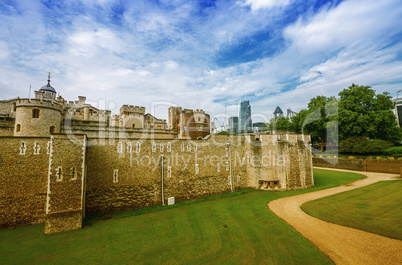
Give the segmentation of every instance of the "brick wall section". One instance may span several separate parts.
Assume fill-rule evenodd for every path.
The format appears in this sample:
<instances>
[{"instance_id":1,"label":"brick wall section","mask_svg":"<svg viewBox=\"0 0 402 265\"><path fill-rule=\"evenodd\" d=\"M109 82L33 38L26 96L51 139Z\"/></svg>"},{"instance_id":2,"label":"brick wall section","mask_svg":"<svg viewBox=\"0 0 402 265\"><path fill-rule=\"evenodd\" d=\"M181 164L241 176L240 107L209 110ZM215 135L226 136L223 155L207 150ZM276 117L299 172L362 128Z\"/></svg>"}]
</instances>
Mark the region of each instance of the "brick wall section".
<instances>
[{"instance_id":1,"label":"brick wall section","mask_svg":"<svg viewBox=\"0 0 402 265\"><path fill-rule=\"evenodd\" d=\"M82 223L84 203L85 167L86 144L87 140L85 135L74 135L74 141L67 135L57 134L51 136L52 148L49 161L50 161L47 183L48 183L47 196L47 213L45 225L45 234L50 234L75 229L81 228Z\"/></svg>"},{"instance_id":2,"label":"brick wall section","mask_svg":"<svg viewBox=\"0 0 402 265\"><path fill-rule=\"evenodd\" d=\"M356 159L340 158L336 159L332 158L328 159L318 158L313 158L313 165L319 167L327 167L332 168L345 169L359 171L364 171L384 173L400 174L400 168L402 165L402 160L375 159Z\"/></svg>"},{"instance_id":3,"label":"brick wall section","mask_svg":"<svg viewBox=\"0 0 402 265\"><path fill-rule=\"evenodd\" d=\"M205 140L176 140L172 141L166 140L121 140L122 153L118 153L118 140L113 144L109 141L104 145L89 143L87 164L88 172L86 210L89 215L106 213L149 206L158 204L162 204L161 173L161 155L164 154L164 200L167 204L167 197L175 197L176 201L196 198L231 191L231 186L229 180L230 172L226 168L226 162L230 161L226 154L226 144L229 138L218 136ZM242 154L244 146L235 141L241 138L234 138L228 141L231 143L233 180L234 189L240 189L246 187L246 167L233 160L235 151ZM113 182L115 169L118 171L118 182ZM136 149L137 141L141 145L139 154ZM127 148L129 142L132 148L131 154ZM155 143L155 152L151 147ZM171 146L170 153L168 149L169 142ZM218 172L218 163L220 163L220 172ZM196 171L196 164L198 164L198 175ZM169 166L171 173L170 178L168 173ZM182 152L182 143L185 147ZM193 150L196 144L197 151ZM163 151L160 150L163 143Z\"/></svg>"},{"instance_id":4,"label":"brick wall section","mask_svg":"<svg viewBox=\"0 0 402 265\"><path fill-rule=\"evenodd\" d=\"M325 167L332 168L345 169L358 171L362 171L362 160L358 159L333 158L329 158L325 159L314 157L313 160L313 165L317 167Z\"/></svg>"},{"instance_id":5,"label":"brick wall section","mask_svg":"<svg viewBox=\"0 0 402 265\"><path fill-rule=\"evenodd\" d=\"M398 174L400 173L400 167L402 164L402 160L398 160L372 159L364 159L363 162L363 170L373 172L389 173Z\"/></svg>"},{"instance_id":6,"label":"brick wall section","mask_svg":"<svg viewBox=\"0 0 402 265\"><path fill-rule=\"evenodd\" d=\"M0 136L13 136L14 134L15 121L13 120L0 120Z\"/></svg>"},{"instance_id":7,"label":"brick wall section","mask_svg":"<svg viewBox=\"0 0 402 265\"><path fill-rule=\"evenodd\" d=\"M7 228L30 224L43 223L45 218L45 210L47 187L47 175L49 156L47 153L47 145L50 139L47 137L43 138L21 137L0 137L0 228ZM20 148L23 142L25 142L26 150L24 155L20 155ZM34 154L33 148L35 143L40 147L39 154Z\"/></svg>"}]
</instances>

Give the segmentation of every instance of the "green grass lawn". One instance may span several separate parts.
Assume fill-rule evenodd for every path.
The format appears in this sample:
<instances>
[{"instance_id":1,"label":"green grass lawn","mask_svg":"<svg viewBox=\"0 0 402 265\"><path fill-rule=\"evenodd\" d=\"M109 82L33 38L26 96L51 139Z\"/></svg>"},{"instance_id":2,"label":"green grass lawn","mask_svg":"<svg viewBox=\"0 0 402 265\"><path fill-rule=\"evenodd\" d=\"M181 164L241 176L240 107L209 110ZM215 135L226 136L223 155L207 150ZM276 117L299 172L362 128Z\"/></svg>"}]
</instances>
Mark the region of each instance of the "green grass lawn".
<instances>
[{"instance_id":1,"label":"green grass lawn","mask_svg":"<svg viewBox=\"0 0 402 265\"><path fill-rule=\"evenodd\" d=\"M302 208L305 212L320 219L374 233L385 236L402 240L402 181L383 181L365 187L327 197L303 204Z\"/></svg>"},{"instance_id":2,"label":"green grass lawn","mask_svg":"<svg viewBox=\"0 0 402 265\"><path fill-rule=\"evenodd\" d=\"M111 264L206 264L210 263L217 264L334 264L331 260L306 239L271 212L266 205L269 201L279 198L331 187L363 178L363 175L314 169L316 187L306 190L281 192L267 191L250 192L236 196L229 194L216 196L208 199L180 202L174 207L155 207L113 214L109 220L97 221L90 217L86 221L91 227L78 230L44 236L44 224L0 231L0 255L2 264L46 263L55 264L92 264L96 263Z\"/></svg>"}]
</instances>

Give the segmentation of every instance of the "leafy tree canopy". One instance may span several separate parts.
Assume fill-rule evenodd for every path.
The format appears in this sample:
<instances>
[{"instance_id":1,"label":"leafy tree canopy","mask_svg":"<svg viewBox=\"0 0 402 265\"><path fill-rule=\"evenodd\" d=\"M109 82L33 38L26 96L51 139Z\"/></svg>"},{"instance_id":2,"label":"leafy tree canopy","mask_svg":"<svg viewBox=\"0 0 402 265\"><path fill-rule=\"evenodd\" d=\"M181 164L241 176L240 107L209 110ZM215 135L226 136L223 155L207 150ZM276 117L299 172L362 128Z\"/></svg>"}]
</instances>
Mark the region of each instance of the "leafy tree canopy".
<instances>
[{"instance_id":1,"label":"leafy tree canopy","mask_svg":"<svg viewBox=\"0 0 402 265\"><path fill-rule=\"evenodd\" d=\"M361 86L353 84L339 93L339 134L341 141L350 137L367 137L371 139L376 139L396 141L401 138L399 127L397 125L396 118L392 111L394 104L392 101L392 97L386 92L377 95L374 90L369 86Z\"/></svg>"},{"instance_id":2,"label":"leafy tree canopy","mask_svg":"<svg viewBox=\"0 0 402 265\"><path fill-rule=\"evenodd\" d=\"M277 117L270 120L270 130L276 130L287 131L291 130L291 124L289 119L281 115Z\"/></svg>"}]
</instances>

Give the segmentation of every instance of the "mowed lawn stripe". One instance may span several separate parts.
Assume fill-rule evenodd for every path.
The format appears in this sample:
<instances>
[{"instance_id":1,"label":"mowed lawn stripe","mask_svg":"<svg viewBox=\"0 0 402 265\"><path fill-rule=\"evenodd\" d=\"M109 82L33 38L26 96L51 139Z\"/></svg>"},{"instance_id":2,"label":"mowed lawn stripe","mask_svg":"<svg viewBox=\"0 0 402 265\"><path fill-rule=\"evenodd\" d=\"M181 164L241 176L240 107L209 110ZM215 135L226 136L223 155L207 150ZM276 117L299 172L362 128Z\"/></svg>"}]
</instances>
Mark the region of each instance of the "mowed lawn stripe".
<instances>
[{"instance_id":1,"label":"mowed lawn stripe","mask_svg":"<svg viewBox=\"0 0 402 265\"><path fill-rule=\"evenodd\" d=\"M138 264L243 264L333 264L331 260L306 239L267 209L268 201L279 198L331 187L353 181L362 177L361 175L323 170L315 170L316 187L306 190L280 192L268 191L256 191L236 196L228 195L219 195L200 203L194 204L197 200L182 202L185 206L173 208L168 206L158 208L166 210L137 215L148 209L136 210L109 215L113 219L97 221L90 219L91 227L47 236L43 235L43 224L39 225L20 227L13 230L0 230L0 254L3 264L19 264L23 263L44 264L119 264L123 263Z\"/></svg>"},{"instance_id":2,"label":"mowed lawn stripe","mask_svg":"<svg viewBox=\"0 0 402 265\"><path fill-rule=\"evenodd\" d=\"M388 237L402 240L402 181L398 180L394 181L384 181L354 190L338 194L313 201L303 204L301 208L308 214L320 219L330 222L358 229Z\"/></svg>"}]
</instances>

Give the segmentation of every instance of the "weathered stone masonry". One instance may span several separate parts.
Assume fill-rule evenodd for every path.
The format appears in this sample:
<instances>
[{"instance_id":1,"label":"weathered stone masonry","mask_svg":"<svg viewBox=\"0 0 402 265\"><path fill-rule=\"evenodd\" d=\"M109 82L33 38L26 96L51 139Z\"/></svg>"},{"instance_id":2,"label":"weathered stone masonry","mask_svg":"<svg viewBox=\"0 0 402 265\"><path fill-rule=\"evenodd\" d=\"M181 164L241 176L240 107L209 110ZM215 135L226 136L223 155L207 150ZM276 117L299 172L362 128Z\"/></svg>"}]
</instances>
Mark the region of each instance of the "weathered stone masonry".
<instances>
[{"instance_id":1,"label":"weathered stone masonry","mask_svg":"<svg viewBox=\"0 0 402 265\"><path fill-rule=\"evenodd\" d=\"M165 203L169 197L175 197L176 201L189 199L241 189L248 187L253 188L280 190L307 188L313 185L310 142L310 136L300 135L255 135L223 136L215 135L206 140L131 139L87 139L85 135L71 135L55 134L50 137L35 138L31 137L0 137L0 211L2 228L45 222L45 234L80 228L85 215L101 214ZM162 199L162 170L164 177ZM21 154L22 146L26 147L25 153Z\"/></svg>"}]
</instances>

